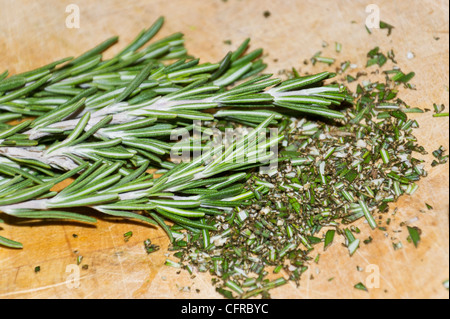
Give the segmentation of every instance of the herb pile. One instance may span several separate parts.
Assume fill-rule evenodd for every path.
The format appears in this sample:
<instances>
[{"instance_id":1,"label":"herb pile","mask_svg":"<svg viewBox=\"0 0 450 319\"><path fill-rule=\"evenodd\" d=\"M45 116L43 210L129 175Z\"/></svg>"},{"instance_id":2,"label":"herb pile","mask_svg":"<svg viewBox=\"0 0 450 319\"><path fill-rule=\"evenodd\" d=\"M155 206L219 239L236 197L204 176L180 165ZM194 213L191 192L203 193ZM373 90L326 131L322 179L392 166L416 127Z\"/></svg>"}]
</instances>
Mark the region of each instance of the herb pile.
<instances>
[{"instance_id":1,"label":"herb pile","mask_svg":"<svg viewBox=\"0 0 450 319\"><path fill-rule=\"evenodd\" d=\"M374 83L358 84L356 92L346 101L352 103L343 111L346 121L336 122L291 118L285 130L284 146L279 154L280 166L273 174L255 174L246 182L246 188L253 192L253 201L232 211L228 217L220 216L214 217L221 229L206 236L192 233L187 236L187 243L182 241L184 248L175 255L181 259L180 263L191 272L193 268L213 274L217 291L229 298L246 298L261 294L264 298L270 296L267 290L287 283L286 278L297 283L314 258L310 256L317 244L327 248L332 244L336 233L344 236L349 255L353 255L363 241L369 244L371 237L361 239L361 230L350 224L362 217L372 229L378 228L377 215L388 212L389 204L405 194L412 195L418 188L417 181L427 175L422 160L415 158L419 154L426 154L424 148L418 145L412 131L419 126L417 121L408 119L406 112L418 112L397 98L397 85L408 82L386 76L385 83ZM416 247L420 238L419 229L408 227L411 239ZM271 281L267 278L270 272L277 274L283 271L287 275ZM441 163L447 160L440 149L432 153ZM373 59L373 52L378 52L378 48L368 55Z\"/></svg>"},{"instance_id":2,"label":"herb pile","mask_svg":"<svg viewBox=\"0 0 450 319\"><path fill-rule=\"evenodd\" d=\"M372 229L377 228L376 215L387 211L390 203L405 194L411 195L418 189L417 180L427 175L415 154L425 152L412 133L419 123L408 118L406 113L423 111L409 106L397 97L399 84L414 89L409 82L414 76L413 72L404 74L398 67L384 71L385 83L364 81L352 93L346 85L363 75L347 75L344 81L335 79L349 68L351 62L344 62L336 73L326 72L303 76L294 71L286 81L264 73L261 48L247 53L249 39L216 63L202 63L188 55L181 32L145 46L163 26L162 17L154 25L140 33L133 42L109 60L103 60L102 53L119 40L115 36L76 58L66 58L35 70L8 77L8 71L0 75L0 213L13 219L61 219L92 223L96 221L91 215L77 212L75 208L88 207L107 215L140 220L164 229L171 241L171 249L179 260L168 259L166 265L185 268L189 273L208 271L213 275L217 291L229 298L269 297L269 290L292 280L298 283L312 258L311 253L317 243L329 247L337 233L345 237L349 255L353 255L361 243L360 230L349 224L363 217ZM181 146L191 154L200 151L203 156L190 158L188 162L170 161L171 156L180 155L180 146L172 137L199 131L201 137L191 136ZM235 137L218 147L208 130L215 128L222 131L240 127L245 132L241 138ZM367 67L382 66L389 60L396 61L392 50L385 55L376 47L368 53ZM22 248L22 243L0 236L0 245L12 248ZM448 158L441 147L432 154L437 158L433 165L446 163ZM310 61L333 65L335 59L323 57L319 51ZM250 159L256 143L265 153L257 163ZM269 160L279 165L265 174L258 171ZM58 193L52 190L54 185L71 178L71 183ZM148 238L143 245L149 254L159 249ZM416 246L421 236L417 229L408 229L412 240ZM265 130L270 127L278 127L278 136L269 138ZM269 272L288 274L271 281L267 279ZM275 144L282 150L275 154L270 150ZM125 242L133 235L131 231L124 235ZM341 52L342 46L336 42L336 51ZM445 114L436 106L436 114Z\"/></svg>"}]
</instances>

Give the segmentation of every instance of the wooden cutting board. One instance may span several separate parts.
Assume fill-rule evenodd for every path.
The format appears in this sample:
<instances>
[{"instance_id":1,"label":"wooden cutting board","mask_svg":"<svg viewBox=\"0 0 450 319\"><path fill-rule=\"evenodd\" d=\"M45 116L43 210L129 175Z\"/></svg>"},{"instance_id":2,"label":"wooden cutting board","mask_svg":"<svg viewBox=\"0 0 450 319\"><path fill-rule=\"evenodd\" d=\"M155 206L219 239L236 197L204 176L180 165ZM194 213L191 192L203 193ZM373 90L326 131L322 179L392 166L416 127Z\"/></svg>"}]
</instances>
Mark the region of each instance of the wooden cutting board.
<instances>
[{"instance_id":1,"label":"wooden cutting board","mask_svg":"<svg viewBox=\"0 0 450 319\"><path fill-rule=\"evenodd\" d=\"M378 45L384 53L393 48L399 65L405 71L415 71L416 75L412 82L418 89L402 91L401 98L412 106L432 109L433 103L449 105L449 66L448 1L425 0L421 1L374 1L380 9L381 19L396 27L388 38L386 30L374 30L370 36L364 29L366 1L332 1L216 0L204 1L182 0L107 0L99 1L77 0L81 15L79 29L68 29L65 24L67 16L66 6L74 1L0 0L0 72L7 69L13 74L41 66L63 57L77 55L113 35L120 35L120 43L104 55L109 58L161 15L166 17L166 24L156 38L180 31L184 32L188 51L203 62L216 62L247 37L252 38L252 48L264 47L269 71L275 74L284 69L297 68L301 73L336 68L339 62L348 60L357 65L355 72L362 70L369 50ZM37 222L17 222L7 219L5 224L0 224L0 234L24 243L24 250L0 249L0 298L222 298L211 286L208 274L198 274L193 278L164 265L169 242L162 231L136 222L124 222L97 216L99 220L95 227L73 223ZM422 126L416 132L419 142L431 153L425 157L430 176L419 182L420 189L412 197L404 196L395 206L399 210L386 232L378 230L371 232L366 224L359 224L366 237L373 236L373 243L362 246L352 258L348 257L347 249L337 242L325 252L318 248L321 257L318 264L312 264L299 287L289 284L273 291L273 298L449 298L449 293L441 283L449 277L449 164L431 168L432 152L440 146L449 147L449 118L433 118L431 112L411 116ZM327 56L334 56L338 61L332 66L317 65L314 69L302 63L320 50ZM365 292L352 288L359 282L366 282L374 264L379 270L380 286ZM417 248L407 241L407 230L399 224L406 221L422 229L422 240ZM149 256L144 250L143 242L147 237L162 248ZM334 41L339 41L344 49L339 54L334 51ZM393 250L393 238L404 245L400 250ZM125 243L123 234L132 230L133 236ZM83 256L81 264L77 266L77 256ZM413 59L406 58L409 51L415 55ZM434 210L427 210L425 203L432 205ZM323 40L331 45L322 48ZM269 17L264 16L265 11L271 12Z\"/></svg>"}]
</instances>

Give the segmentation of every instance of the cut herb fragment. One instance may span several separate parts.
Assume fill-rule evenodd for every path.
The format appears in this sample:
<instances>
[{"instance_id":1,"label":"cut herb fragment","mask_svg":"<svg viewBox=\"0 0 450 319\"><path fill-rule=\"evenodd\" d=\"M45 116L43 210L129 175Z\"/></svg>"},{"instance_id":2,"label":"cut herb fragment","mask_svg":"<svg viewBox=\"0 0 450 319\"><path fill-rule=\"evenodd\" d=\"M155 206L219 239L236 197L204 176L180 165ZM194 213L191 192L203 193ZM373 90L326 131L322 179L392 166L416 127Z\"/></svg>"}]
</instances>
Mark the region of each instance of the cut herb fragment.
<instances>
[{"instance_id":1,"label":"cut herb fragment","mask_svg":"<svg viewBox=\"0 0 450 319\"><path fill-rule=\"evenodd\" d=\"M393 28L395 27L385 22L380 20L380 21L379 25L380 29L386 29L388 30L387 35L388 36L390 36Z\"/></svg>"},{"instance_id":2,"label":"cut herb fragment","mask_svg":"<svg viewBox=\"0 0 450 319\"><path fill-rule=\"evenodd\" d=\"M150 239L146 239L144 242L144 247L147 254L150 254L154 252L159 250L160 248L159 246L152 244Z\"/></svg>"},{"instance_id":3,"label":"cut herb fragment","mask_svg":"<svg viewBox=\"0 0 450 319\"><path fill-rule=\"evenodd\" d=\"M131 237L133 236L133 232L131 231L127 231L129 232L124 233L124 241L127 242L128 242Z\"/></svg>"},{"instance_id":4,"label":"cut herb fragment","mask_svg":"<svg viewBox=\"0 0 450 319\"><path fill-rule=\"evenodd\" d=\"M360 282L360 283L357 284L353 287L356 289L361 290L367 292L368 292L368 290L364 284Z\"/></svg>"},{"instance_id":5,"label":"cut herb fragment","mask_svg":"<svg viewBox=\"0 0 450 319\"><path fill-rule=\"evenodd\" d=\"M332 243L334 239L335 234L335 230L328 230L326 233L325 237L324 246L324 250L326 250Z\"/></svg>"},{"instance_id":6,"label":"cut herb fragment","mask_svg":"<svg viewBox=\"0 0 450 319\"><path fill-rule=\"evenodd\" d=\"M420 237L421 233L421 230L417 227L413 227L407 226L407 227L409 234L409 238L413 243L416 248L417 248L419 243L421 239Z\"/></svg>"}]
</instances>

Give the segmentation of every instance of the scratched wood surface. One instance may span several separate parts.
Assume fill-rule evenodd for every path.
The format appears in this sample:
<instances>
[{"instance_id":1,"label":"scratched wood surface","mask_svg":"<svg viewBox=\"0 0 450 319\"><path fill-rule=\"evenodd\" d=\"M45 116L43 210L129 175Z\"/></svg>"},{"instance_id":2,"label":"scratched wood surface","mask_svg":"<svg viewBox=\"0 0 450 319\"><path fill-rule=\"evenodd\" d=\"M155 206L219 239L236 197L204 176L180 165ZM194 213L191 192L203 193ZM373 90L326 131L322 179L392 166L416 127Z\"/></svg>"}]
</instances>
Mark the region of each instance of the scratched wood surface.
<instances>
[{"instance_id":1,"label":"scratched wood surface","mask_svg":"<svg viewBox=\"0 0 450 319\"><path fill-rule=\"evenodd\" d=\"M418 90L402 91L401 98L414 107L431 108L434 103L449 105L449 66L448 1L371 1L379 6L382 20L395 26L391 36L386 37L386 30L374 30L370 36L364 28L366 1L314 1L234 0L222 1L164 0L52 1L0 0L0 72L7 69L13 74L43 65L62 57L77 55L110 36L119 35L121 42L104 55L110 57L159 16L166 16L166 23L157 38L179 31L184 32L189 52L203 61L217 61L228 51L247 37L252 38L252 48L264 47L270 73L295 67L301 72L312 71L301 62L320 50L342 62L348 60L357 65L355 72L363 69L368 51L377 45L385 52L394 48L399 66L406 71L415 71L416 75L412 82ZM0 235L20 241L26 247L22 250L0 249L0 298L221 298L210 284L210 277L206 274L198 274L194 277L164 266L169 241L161 230L133 222L124 222L95 215L100 220L94 227L73 223L33 222L21 223L1 216L7 222L0 225ZM372 232L366 224L358 224L364 233L373 237L372 244L362 246L352 258L348 257L347 249L337 242L325 252L318 248L321 255L319 263L311 266L298 288L291 283L272 292L272 298L448 298L449 294L441 282L449 278L449 164L431 168L432 152L441 145L449 149L449 118L432 118L432 111L414 116L422 127L416 132L419 141L431 153L424 158L430 176L419 182L419 189L412 197L404 196L395 206L398 210L392 221L386 232L379 230ZM368 293L352 288L356 283L367 281L369 265L376 265L380 272L380 287L370 289ZM80 29L66 29L66 5L76 3L81 9ZM422 240L417 249L407 242L407 230L399 224L406 221L422 229ZM144 250L143 241L149 238L162 249L148 256ZM342 53L334 53L334 41L342 43ZM392 243L402 241L404 248L394 251ZM130 230L134 233L127 243L122 235ZM73 267L79 270L80 278L78 282L72 280L75 273ZM320 65L313 69L318 72L328 68ZM407 59L407 52L414 52L414 59ZM81 264L76 266L77 256L83 256ZM322 41L328 42L330 46L322 49ZM271 12L269 18L262 15L266 10ZM427 210L425 203L432 205L434 210ZM232 45L225 44L223 40L231 40Z\"/></svg>"}]
</instances>

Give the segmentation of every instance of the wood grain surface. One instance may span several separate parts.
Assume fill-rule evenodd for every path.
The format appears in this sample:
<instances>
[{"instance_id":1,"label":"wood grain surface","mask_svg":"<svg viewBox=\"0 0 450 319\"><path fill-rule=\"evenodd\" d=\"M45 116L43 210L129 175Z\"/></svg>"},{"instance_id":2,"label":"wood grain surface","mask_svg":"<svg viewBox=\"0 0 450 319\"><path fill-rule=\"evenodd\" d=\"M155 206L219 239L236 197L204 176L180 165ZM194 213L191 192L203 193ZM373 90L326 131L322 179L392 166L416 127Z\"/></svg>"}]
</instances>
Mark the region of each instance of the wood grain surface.
<instances>
[{"instance_id":1,"label":"wood grain surface","mask_svg":"<svg viewBox=\"0 0 450 319\"><path fill-rule=\"evenodd\" d=\"M284 69L297 68L300 73L333 69L341 62L348 60L357 65L355 72L363 70L367 52L378 45L384 53L394 48L398 64L405 71L417 73L412 82L418 89L401 91L400 97L413 107L432 109L433 103L449 105L449 62L449 1L424 0L404 1L377 1L215 0L205 1L183 0L105 0L101 1L73 0L30 1L26 0L0 0L0 73L7 68L11 74L32 69L66 56L76 56L112 35L120 35L120 42L104 55L108 59L160 16L165 16L166 22L157 39L181 30L185 35L186 46L191 54L206 62L215 62L249 36L252 40L252 48L264 47L269 71L275 74ZM0 235L22 242L25 246L23 250L0 249L0 298L221 298L211 285L209 274L197 274L193 279L185 272L178 273L172 268L164 266L169 242L162 231L136 222L124 222L95 215L100 220L93 226L71 223L41 222L18 222L0 215L6 222L0 225ZM449 298L449 293L441 283L449 277L449 164L431 168L431 152L441 146L449 148L449 118L432 118L432 112L411 115L421 124L415 135L430 154L424 157L429 176L418 183L420 187L413 196L405 196L391 208L399 208L386 232L378 230L372 232L366 223L358 224L366 236L373 236L373 243L362 246L352 258L348 257L347 249L337 242L325 252L318 248L321 257L318 264L313 264L298 288L292 283L273 290L272 298ZM365 31L366 7L371 2L380 7L381 19L395 26L390 37L385 30L376 30L370 35ZM375 265L380 271L380 287L365 292L352 288L359 282L365 282L370 273L366 272L368 265ZM67 29L65 7L71 3L78 4L81 14L80 29ZM319 51L338 60L331 68L324 65L306 66L301 63ZM399 223L407 222L422 229L422 240L417 248L407 242L408 232ZM143 242L148 237L162 249L148 256L144 250ZM403 249L393 250L393 239L403 243ZM334 52L334 41L342 43L342 53ZM133 236L125 243L123 234L132 230ZM72 281L77 270L80 276L79 282ZM81 264L76 266L77 256L83 256ZM413 59L406 58L409 51L415 54ZM322 41L329 43L330 47L322 48ZM434 210L427 210L425 203L432 205ZM263 17L266 10L271 12L270 17ZM231 45L223 42L231 39Z\"/></svg>"}]
</instances>

